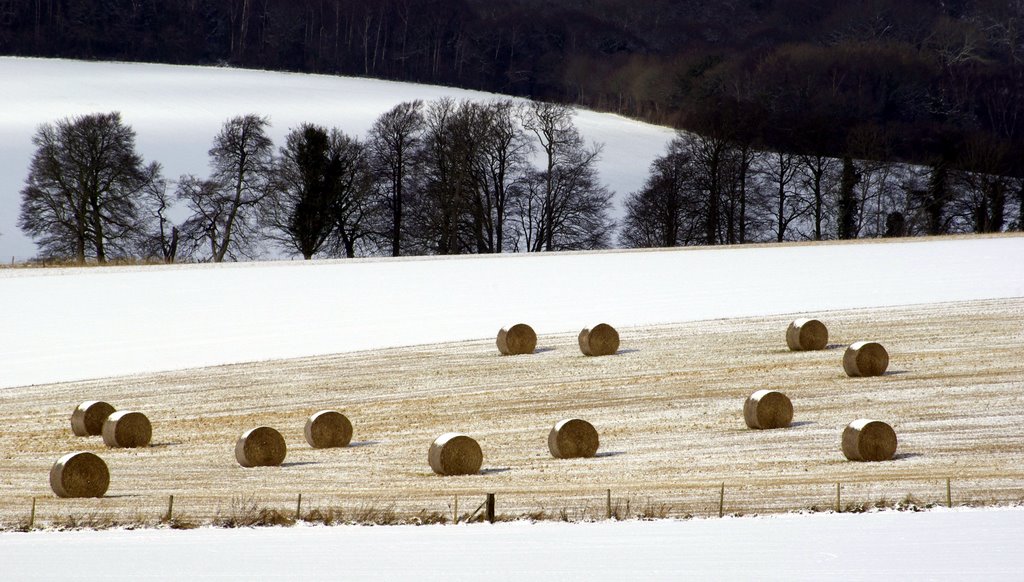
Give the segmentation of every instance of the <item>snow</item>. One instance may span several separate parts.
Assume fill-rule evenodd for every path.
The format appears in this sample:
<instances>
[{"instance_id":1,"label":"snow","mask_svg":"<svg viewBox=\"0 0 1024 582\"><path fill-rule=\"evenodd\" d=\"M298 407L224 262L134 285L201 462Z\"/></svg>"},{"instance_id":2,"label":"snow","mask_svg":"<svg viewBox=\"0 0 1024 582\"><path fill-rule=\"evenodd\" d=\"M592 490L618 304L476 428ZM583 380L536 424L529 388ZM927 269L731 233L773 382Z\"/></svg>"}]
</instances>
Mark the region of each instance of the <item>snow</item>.
<instances>
[{"instance_id":1,"label":"snow","mask_svg":"<svg viewBox=\"0 0 1024 582\"><path fill-rule=\"evenodd\" d=\"M539 334L570 332L602 320L618 328L735 317L1024 296L1024 237L1009 237L875 243L730 247L706 249L391 259L72 269L7 269L0 271L0 305L8 306L0 336L0 388L214 365L493 337L499 328L513 319L529 323Z\"/></svg>"},{"instance_id":2,"label":"snow","mask_svg":"<svg viewBox=\"0 0 1024 582\"><path fill-rule=\"evenodd\" d=\"M272 125L269 134L279 147L289 129L307 121L337 128L362 138L378 116L400 102L418 99L429 101L444 97L460 99L491 100L499 95L451 88L367 79L218 68L0 57L0 77L5 81L0 96L0 257L27 260L36 254L35 245L16 228L22 189L34 149L31 140L39 125L74 115L120 110L123 120L137 131L137 148L145 160L163 163L165 176L173 180L186 173L205 177L208 173L207 151L222 122L233 116L252 112L269 116ZM599 175L620 197L642 186L649 165L674 135L673 131L609 114L579 111L576 122L586 140L605 144Z\"/></svg>"},{"instance_id":3,"label":"snow","mask_svg":"<svg viewBox=\"0 0 1024 582\"><path fill-rule=\"evenodd\" d=\"M0 561L7 579L60 580L99 577L105 580L166 579L231 579L474 580L521 580L525 576L564 580L647 580L658 579L773 580L1019 580L1024 568L1024 555L1019 546L1024 530L1024 511L1020 507L989 510L938 510L916 513L825 514L646 522L635 521L574 524L521 522L454 526L316 526L231 530L224 529L13 533L0 534Z\"/></svg>"},{"instance_id":4,"label":"snow","mask_svg":"<svg viewBox=\"0 0 1024 582\"><path fill-rule=\"evenodd\" d=\"M6 308L0 332L0 388L251 361L493 337L501 325L524 320L542 334L574 331L601 320L619 327L627 344L629 327L724 318L972 300L1024 297L1024 236L824 244L443 258L350 260L122 268L0 270L0 304ZM1024 509L939 510L922 513L827 514L648 522L554 523L453 526L338 527L5 533L0 534L0 577L5 579L134 578L334 579L521 579L525 575L572 580L671 579L1020 579L1024 564L1018 545L1024 531ZM442 96L490 98L480 93L366 80L219 69L0 58L0 256L29 257L35 250L15 229L19 191L32 151L30 140L37 124L80 113L116 109L135 127L144 157L165 163L167 176L205 172L208 142L226 117L250 111L271 115L276 140L295 124L310 120L362 134L376 115L402 100ZM669 130L582 111L577 120L587 138L607 143L601 175L621 194L639 186L649 162L672 136Z\"/></svg>"}]
</instances>

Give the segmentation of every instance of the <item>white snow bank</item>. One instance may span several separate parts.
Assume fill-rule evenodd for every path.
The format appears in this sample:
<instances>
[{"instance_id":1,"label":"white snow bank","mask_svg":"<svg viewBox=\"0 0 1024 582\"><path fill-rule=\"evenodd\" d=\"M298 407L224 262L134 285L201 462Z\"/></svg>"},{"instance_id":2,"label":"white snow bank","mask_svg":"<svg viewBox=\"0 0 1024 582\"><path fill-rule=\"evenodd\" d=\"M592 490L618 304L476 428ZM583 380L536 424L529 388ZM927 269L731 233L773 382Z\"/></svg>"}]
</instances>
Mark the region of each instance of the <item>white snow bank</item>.
<instances>
[{"instance_id":1,"label":"white snow bank","mask_svg":"<svg viewBox=\"0 0 1024 582\"><path fill-rule=\"evenodd\" d=\"M249 579L456 580L683 580L1019 580L1024 568L1024 554L1019 548L1024 531L1024 511L1018 508L991 510L964 510L899 513L790 515L760 518L703 519L688 521L565 523L514 523L464 526L306 527L227 530L223 529L15 533L0 534L0 559L6 578L62 581L95 576L107 581L142 579Z\"/></svg>"},{"instance_id":2,"label":"white snow bank","mask_svg":"<svg viewBox=\"0 0 1024 582\"><path fill-rule=\"evenodd\" d=\"M146 161L161 161L167 178L174 179L185 173L208 176L208 148L223 122L232 116L249 113L269 115L272 126L269 133L279 148L288 130L306 121L339 128L362 138L378 116L400 102L421 99L428 102L445 96L460 99L491 100L499 95L451 88L345 77L218 68L0 57L0 176L0 260L27 259L37 254L34 244L17 229L20 195L34 150L31 140L39 125L76 115L117 110L136 131L138 149ZM650 164L675 134L672 130L608 114L580 110L575 121L585 139L606 144L599 170L602 180L621 196L641 187Z\"/></svg>"},{"instance_id":3,"label":"white snow bank","mask_svg":"<svg viewBox=\"0 0 1024 582\"><path fill-rule=\"evenodd\" d=\"M1024 236L874 243L745 247L600 253L482 256L452 258L262 263L133 268L23 269L0 270L0 303L6 311L0 331L0 387L93 378L222 364L494 337L500 327L510 321L528 322L540 333L573 332L598 320L620 327L785 313L813 314L817 311L1024 296ZM629 333L623 333L623 348L629 347Z\"/></svg>"}]
</instances>

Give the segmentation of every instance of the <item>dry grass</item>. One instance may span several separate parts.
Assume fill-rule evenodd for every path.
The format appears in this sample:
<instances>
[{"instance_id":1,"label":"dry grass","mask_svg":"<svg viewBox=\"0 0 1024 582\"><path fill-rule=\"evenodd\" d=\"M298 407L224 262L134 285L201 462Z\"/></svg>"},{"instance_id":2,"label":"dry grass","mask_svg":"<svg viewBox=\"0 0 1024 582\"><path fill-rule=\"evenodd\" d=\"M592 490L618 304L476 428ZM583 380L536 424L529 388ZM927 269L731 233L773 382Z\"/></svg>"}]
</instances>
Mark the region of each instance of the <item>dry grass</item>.
<instances>
[{"instance_id":1,"label":"dry grass","mask_svg":"<svg viewBox=\"0 0 1024 582\"><path fill-rule=\"evenodd\" d=\"M33 495L38 498L36 526L98 523L157 522L166 514L168 495L175 495L174 510L190 523L253 519L241 504L232 514L231 499L258 499L257 521L294 519L295 497L333 522L363 519L374 522L451 519L453 496L460 496L460 515L472 511L488 492L495 492L500 516L546 515L558 519L604 519L606 488L621 504L615 514L663 516L717 515L720 483L726 483L725 514L767 513L834 506L836 481L842 483L844 505L868 508L887 498L945 504L945 478L952 478L954 504L1017 503L1024 499L1024 448L1020 444L1024 382L1024 299L818 314L829 321L832 346L819 352L789 352L781 334L793 316L754 318L621 330L627 350L606 358L582 357L571 334L540 337L540 351L530 358L502 358L487 340L3 390L5 422L0 432L0 524L14 528L28 517ZM105 449L99 437L72 437L66 412L96 393L131 409L146 410L154 428L154 442L145 449ZM49 490L47 476L52 460L73 449L99 452L110 467L111 485L104 499L56 499ZM840 436L847 423L864 416L889 422L901 437L896 459L881 463L848 463L840 450ZM427 449L435 436L450 429L472 433L486 453L480 476L438 477L427 464ZM593 459L552 460L545 441L554 421L577 415L601 427L601 452ZM290 452L283 466L243 469L231 453L238 433L264 423L280 428ZM796 412L790 429L747 431L741 411L745 397L759 388L785 391ZM343 408L356 427L352 445L343 449L312 449L304 442L303 427L311 412ZM871 378L847 378L842 368L843 344L865 337L885 342L892 358L887 375Z\"/></svg>"}]
</instances>

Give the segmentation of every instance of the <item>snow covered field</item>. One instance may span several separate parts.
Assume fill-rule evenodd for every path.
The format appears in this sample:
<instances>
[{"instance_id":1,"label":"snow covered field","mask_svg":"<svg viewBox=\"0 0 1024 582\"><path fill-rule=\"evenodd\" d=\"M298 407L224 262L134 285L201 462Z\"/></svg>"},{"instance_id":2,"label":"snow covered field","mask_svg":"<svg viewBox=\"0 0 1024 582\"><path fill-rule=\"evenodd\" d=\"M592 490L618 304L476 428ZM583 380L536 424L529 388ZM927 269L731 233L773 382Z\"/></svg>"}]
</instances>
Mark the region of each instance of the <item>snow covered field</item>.
<instances>
[{"instance_id":1,"label":"snow covered field","mask_svg":"<svg viewBox=\"0 0 1024 582\"><path fill-rule=\"evenodd\" d=\"M521 522L497 525L364 527L360 526L274 528L254 530L128 531L0 534L0 560L5 578L61 581L95 576L104 580L172 579L407 580L593 580L1020 580L1024 564L1019 542L1024 534L1024 509L935 511L916 513L829 514L646 522L638 521L573 524Z\"/></svg>"},{"instance_id":2,"label":"snow covered field","mask_svg":"<svg viewBox=\"0 0 1024 582\"><path fill-rule=\"evenodd\" d=\"M736 317L1024 296L1024 236L886 242L545 255L256 263L224 266L198 265L135 268L11 269L0 271L0 305L12 306L0 331L0 388L224 364L493 337L499 328L512 320L529 322L540 334L576 331L598 319L623 327Z\"/></svg>"},{"instance_id":3,"label":"snow covered field","mask_svg":"<svg viewBox=\"0 0 1024 582\"><path fill-rule=\"evenodd\" d=\"M16 227L22 188L34 150L31 141L38 125L66 117L96 112L121 111L124 121L136 130L138 150L146 161L161 161L166 178L175 179L187 173L206 177L208 170L207 149L222 123L232 116L248 113L269 115L272 126L268 134L280 146L287 131L305 121L343 129L348 134L363 137L377 116L401 102L418 99L428 101L443 97L489 100L499 95L441 87L365 79L216 68L0 57L0 193L0 259L26 260L35 255L35 247ZM671 130L607 114L580 110L576 121L585 139L606 144L600 168L600 176L620 198L643 184L649 165L674 135Z\"/></svg>"},{"instance_id":4,"label":"snow covered field","mask_svg":"<svg viewBox=\"0 0 1024 582\"><path fill-rule=\"evenodd\" d=\"M164 415L162 431L203 420L222 433L215 442L179 442L163 434L161 446L111 460L136 471L113 486L129 493L95 503L140 503L129 487L155 496L195 486L185 470L169 480L159 467L192 461L201 448L206 469L227 487L277 489L310 486L297 475L348 482L352 466L381 472L367 488L386 487L386 473L421 455L419 439L457 411L440 409L467 393L487 402L490 391L524 397L520 379L531 379L529 398L541 400L560 366L605 380L573 406L605 398L606 423L621 423L610 435L613 456L555 472L543 454L527 457L523 427L508 428L477 410L474 421L517 459L467 485L448 483L430 494L522 482L613 475L639 487L660 477L669 489L698 474L702 488L728 474L741 480L769 474L790 478L811 469L813 479L871 482L888 478L925 479L933 490L937 476L996 477L1019 491L1019 376L1020 300L1024 294L1024 237L1010 236L602 253L39 270L0 269L0 402L12 419L0 428L0 489L7 510L38 494L56 512L73 506L48 497L45 480L51 447L64 446L67 402L96 387L118 390ZM245 530L0 533L0 579L131 578L520 579L524 576L566 579L1021 579L1024 510L1003 509L584 524L526 523L469 526L296 528ZM468 92L373 81L244 71L0 58L0 256L29 257L34 251L13 226L35 125L68 115L118 108L135 128L144 157L164 162L168 175L205 172L208 142L225 117L252 110L271 115L276 138L302 120L337 125L360 135L376 115L398 101ZM220 454L237 427L263 413L258 402L223 416L210 415L257 377L287 400L295 393L309 399L274 409L291 423L307 407L339 398L318 383L320 370L310 361L199 371L195 367L312 356L466 340L482 341L423 353L389 353L421 379L401 405L435 405L404 434L411 442L369 441L342 460L312 459L276 472L239 474ZM773 369L778 356L759 340L787 314L986 300L981 308L962 303L948 312L908 312L896 374L836 395L837 373L809 388L806 413L818 416L786 435L765 435L755 444L734 426L733 400L756 378L792 383L838 353L811 354ZM560 348L538 354L526 376L505 375L506 385L461 385L428 366L470 363L481 377L517 363L493 355L493 337L500 326L521 320L561 341L599 319L626 331L656 324L686 324L685 337L698 338L704 325L749 343L729 353L722 338L702 347L703 353L730 357L728 374L676 354L672 328L650 333L619 357L594 363ZM907 413L908 455L889 466L858 467L823 449L841 415L834 403L864 405ZM579 124L588 138L608 142L602 174L620 194L637 187L671 132L609 116L581 113ZM609 404L627 406L630 378L648 392L643 426L686 425L683 434L631 435ZM699 432L739 457L657 465L665 449L685 452ZM352 405L381 408L378 425L412 415L370 384ZM164 371L186 370L138 387L107 380L59 386L30 385ZM349 361L342 357L326 365L358 366L362 378L380 376L380 355L369 352ZM705 369L709 390L676 408L665 404ZM758 451L784 437L802 443L775 467ZM400 476L420 489L437 482L419 464ZM869 323L842 315L849 328L879 330L889 323L879 311ZM739 326L715 319L774 315L779 321ZM954 396L941 408L929 405L936 394ZM654 352L670 372L648 369ZM219 375L228 379L223 387L201 386ZM576 394L581 388L568 379L560 389ZM517 400L514 413L522 414L530 402Z\"/></svg>"}]
</instances>

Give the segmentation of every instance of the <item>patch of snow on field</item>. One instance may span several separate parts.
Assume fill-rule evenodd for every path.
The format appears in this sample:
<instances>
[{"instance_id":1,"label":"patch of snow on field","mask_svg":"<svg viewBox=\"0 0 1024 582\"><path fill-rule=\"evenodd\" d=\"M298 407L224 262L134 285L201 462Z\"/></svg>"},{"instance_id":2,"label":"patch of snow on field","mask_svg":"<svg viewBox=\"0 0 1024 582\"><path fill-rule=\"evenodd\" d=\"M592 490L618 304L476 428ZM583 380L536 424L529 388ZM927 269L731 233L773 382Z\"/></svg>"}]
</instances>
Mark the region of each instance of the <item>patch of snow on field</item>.
<instances>
[{"instance_id":1,"label":"patch of snow on field","mask_svg":"<svg viewBox=\"0 0 1024 582\"><path fill-rule=\"evenodd\" d=\"M14 533L0 534L0 558L6 578L62 581L100 573L105 581L146 579L232 579L477 580L519 580L527 578L600 581L605 580L1019 580L1024 568L1024 553L1018 548L1024 532L1024 512L1019 507L993 510L940 510L918 513L826 514L647 522L635 521L574 524L521 522L470 526L301 527L228 530L224 529Z\"/></svg>"},{"instance_id":2,"label":"patch of snow on field","mask_svg":"<svg viewBox=\"0 0 1024 582\"><path fill-rule=\"evenodd\" d=\"M519 321L531 324L539 334L572 332L599 321L622 327L739 317L1024 296L1024 237L997 237L875 243L803 245L439 258L317 261L127 268L51 269L8 269L0 271L0 303L7 310L0 332L0 388L234 363L494 337L500 326ZM623 333L623 349L629 348L629 333Z\"/></svg>"},{"instance_id":3,"label":"patch of snow on field","mask_svg":"<svg viewBox=\"0 0 1024 582\"><path fill-rule=\"evenodd\" d=\"M418 99L429 101L444 97L490 101L500 95L442 87L346 77L216 68L0 57L0 76L4 84L0 96L0 259L26 260L36 254L35 245L16 228L22 188L34 150L31 140L39 125L71 116L98 112L121 111L124 122L136 129L138 150L145 160L163 163L165 177L175 180L184 173L208 176L208 148L223 122L236 115L251 113L267 115L272 123L269 135L280 148L288 130L306 121L340 128L347 133L362 138L378 116L400 102ZM671 130L608 114L580 110L576 122L586 141L606 144L599 168L601 179L621 197L642 186L650 164L675 134Z\"/></svg>"}]
</instances>

